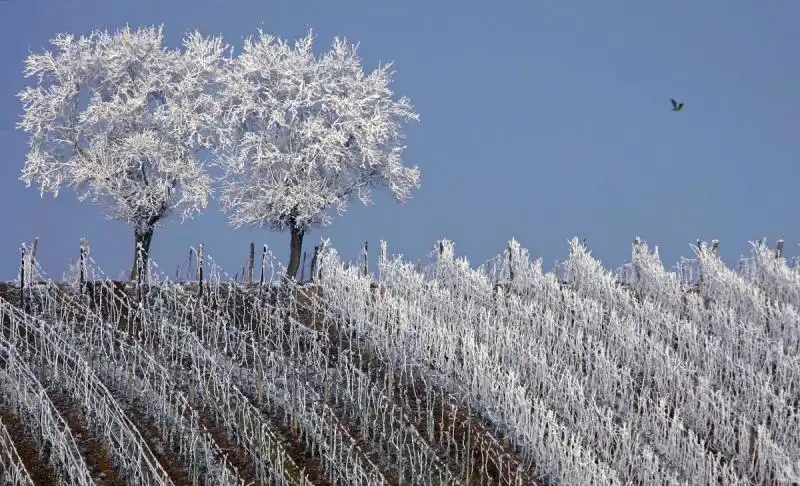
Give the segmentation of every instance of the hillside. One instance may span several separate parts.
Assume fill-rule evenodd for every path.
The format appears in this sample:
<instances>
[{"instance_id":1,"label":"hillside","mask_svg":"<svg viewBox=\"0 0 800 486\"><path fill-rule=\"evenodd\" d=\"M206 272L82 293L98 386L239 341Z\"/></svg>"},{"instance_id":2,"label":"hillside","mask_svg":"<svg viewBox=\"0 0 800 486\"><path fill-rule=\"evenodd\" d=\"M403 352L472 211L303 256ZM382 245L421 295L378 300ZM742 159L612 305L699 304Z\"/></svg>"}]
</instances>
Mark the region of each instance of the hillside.
<instances>
[{"instance_id":1,"label":"hillside","mask_svg":"<svg viewBox=\"0 0 800 486\"><path fill-rule=\"evenodd\" d=\"M21 292L19 282L0 284L0 381L5 390L0 406L2 466L10 484L476 484L790 484L800 480L800 272L772 250L755 246L752 258L736 270L725 267L712 248L698 247L699 285L690 286L664 268L644 244L637 243L625 282L602 266L575 240L561 276L546 272L513 242L494 268L474 268L454 255L453 244L442 242L437 261L423 271L404 261L379 258L379 281L340 261L334 249L323 249L313 283L257 285L223 281L212 271L202 285L156 278L147 287L97 278L79 283L29 282Z\"/></svg>"}]
</instances>

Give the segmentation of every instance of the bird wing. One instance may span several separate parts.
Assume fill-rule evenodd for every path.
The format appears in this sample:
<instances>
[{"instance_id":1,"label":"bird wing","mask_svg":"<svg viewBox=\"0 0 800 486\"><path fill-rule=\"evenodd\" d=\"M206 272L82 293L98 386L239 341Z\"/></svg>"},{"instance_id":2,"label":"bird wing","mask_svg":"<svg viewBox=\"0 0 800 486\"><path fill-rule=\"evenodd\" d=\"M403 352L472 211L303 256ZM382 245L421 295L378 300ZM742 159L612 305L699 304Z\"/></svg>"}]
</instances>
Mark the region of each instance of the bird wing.
<instances>
[{"instance_id":1,"label":"bird wing","mask_svg":"<svg viewBox=\"0 0 800 486\"><path fill-rule=\"evenodd\" d=\"M678 104L675 99L670 99L671 103L672 103L673 107L677 107Z\"/></svg>"}]
</instances>

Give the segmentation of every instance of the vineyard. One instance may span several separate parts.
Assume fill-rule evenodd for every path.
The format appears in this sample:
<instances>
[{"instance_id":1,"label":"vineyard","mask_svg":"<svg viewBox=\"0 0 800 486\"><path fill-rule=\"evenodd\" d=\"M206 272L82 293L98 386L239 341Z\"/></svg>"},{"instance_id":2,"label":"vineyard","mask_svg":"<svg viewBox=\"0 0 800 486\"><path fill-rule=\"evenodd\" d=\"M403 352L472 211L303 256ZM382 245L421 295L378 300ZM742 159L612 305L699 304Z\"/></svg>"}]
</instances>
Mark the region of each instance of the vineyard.
<instances>
[{"instance_id":1,"label":"vineyard","mask_svg":"<svg viewBox=\"0 0 800 486\"><path fill-rule=\"evenodd\" d=\"M716 245L698 244L695 258L668 272L655 252L636 240L630 261L621 271L608 271L575 239L567 259L549 273L513 240L503 254L477 269L456 255L452 242L441 241L430 264L422 265L389 257L383 244L374 276L342 260L333 248L322 246L309 282L243 283L208 263L203 279L172 281L150 261L149 277L138 283L111 280L90 261L75 281L55 282L32 264L20 280L0 285L0 383L0 450L5 484L246 485L375 485L790 484L800 482L800 269L787 263L779 250L754 243L752 255L731 269L716 255Z\"/></svg>"}]
</instances>

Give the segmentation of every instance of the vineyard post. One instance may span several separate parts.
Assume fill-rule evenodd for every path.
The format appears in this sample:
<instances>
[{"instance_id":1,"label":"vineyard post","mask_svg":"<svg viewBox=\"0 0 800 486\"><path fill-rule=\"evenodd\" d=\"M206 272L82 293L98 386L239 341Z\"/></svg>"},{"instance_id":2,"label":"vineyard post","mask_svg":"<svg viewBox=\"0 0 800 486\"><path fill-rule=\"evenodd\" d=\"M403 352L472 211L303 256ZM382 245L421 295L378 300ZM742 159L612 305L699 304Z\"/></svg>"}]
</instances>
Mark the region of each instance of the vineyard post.
<instances>
[{"instance_id":1,"label":"vineyard post","mask_svg":"<svg viewBox=\"0 0 800 486\"><path fill-rule=\"evenodd\" d=\"M467 408L467 420L466 443L466 451L467 451L462 471L465 486L471 484L472 462L472 454L468 452L472 450L472 413L471 408Z\"/></svg>"},{"instance_id":2,"label":"vineyard post","mask_svg":"<svg viewBox=\"0 0 800 486\"><path fill-rule=\"evenodd\" d=\"M187 270L187 274L186 276L187 280L191 280L190 274L192 266L193 260L193 255L195 252L194 250L191 246L189 249L188 265Z\"/></svg>"},{"instance_id":3,"label":"vineyard post","mask_svg":"<svg viewBox=\"0 0 800 486\"><path fill-rule=\"evenodd\" d=\"M86 256L88 249L88 240L86 237L82 237L80 241L80 247L79 270L79 289L81 294L83 293L86 280Z\"/></svg>"},{"instance_id":4,"label":"vineyard post","mask_svg":"<svg viewBox=\"0 0 800 486\"><path fill-rule=\"evenodd\" d=\"M378 279L380 280L382 279L381 270L386 263L387 258L387 254L388 248L386 240L380 240L380 251L379 260L380 258Z\"/></svg>"},{"instance_id":5,"label":"vineyard post","mask_svg":"<svg viewBox=\"0 0 800 486\"><path fill-rule=\"evenodd\" d=\"M363 275L366 277L368 274L368 241L364 241L363 260Z\"/></svg>"},{"instance_id":6,"label":"vineyard post","mask_svg":"<svg viewBox=\"0 0 800 486\"><path fill-rule=\"evenodd\" d=\"M515 275L514 274L513 261L512 252L512 248L513 246L511 242L509 242L508 247L508 256L509 276L509 280L510 282L514 280Z\"/></svg>"},{"instance_id":7,"label":"vineyard post","mask_svg":"<svg viewBox=\"0 0 800 486\"><path fill-rule=\"evenodd\" d=\"M144 265L144 250L142 242L137 242L137 250L138 256L136 260L136 282L135 282L137 293L137 297L139 302L144 302L144 289L143 289L146 272Z\"/></svg>"},{"instance_id":8,"label":"vineyard post","mask_svg":"<svg viewBox=\"0 0 800 486\"><path fill-rule=\"evenodd\" d=\"M260 277L259 292L259 296L261 293L263 288L264 282L265 263L266 259L267 251L267 246L265 243L263 246Z\"/></svg>"},{"instance_id":9,"label":"vineyard post","mask_svg":"<svg viewBox=\"0 0 800 486\"><path fill-rule=\"evenodd\" d=\"M775 258L777 259L781 258L783 253L784 241L783 239L779 239L776 243L775 253Z\"/></svg>"},{"instance_id":10,"label":"vineyard post","mask_svg":"<svg viewBox=\"0 0 800 486\"><path fill-rule=\"evenodd\" d=\"M264 283L265 267L268 248L266 242L263 246L262 255L261 267L260 284L263 285Z\"/></svg>"},{"instance_id":11,"label":"vineyard post","mask_svg":"<svg viewBox=\"0 0 800 486\"><path fill-rule=\"evenodd\" d=\"M25 276L25 263L26 257L24 244L21 248L20 278L20 306L24 313L25 309L25 301L24 297L25 283L26 274Z\"/></svg>"},{"instance_id":12,"label":"vineyard post","mask_svg":"<svg viewBox=\"0 0 800 486\"><path fill-rule=\"evenodd\" d=\"M196 384L194 379L190 377L189 382L189 391L187 399L190 405L195 405L196 403L195 399L196 393Z\"/></svg>"},{"instance_id":13,"label":"vineyard post","mask_svg":"<svg viewBox=\"0 0 800 486\"><path fill-rule=\"evenodd\" d=\"M705 276L701 265L698 286L698 291L702 296L705 288ZM711 249L712 255L716 257L718 253L720 243L719 240L714 239L711 243ZM703 246L703 242L698 238L697 243L698 250L702 250Z\"/></svg>"},{"instance_id":14,"label":"vineyard post","mask_svg":"<svg viewBox=\"0 0 800 486\"><path fill-rule=\"evenodd\" d=\"M445 245L444 240L438 240L438 255L436 263L436 272L437 278L441 271L443 261L443 257L445 250Z\"/></svg>"},{"instance_id":15,"label":"vineyard post","mask_svg":"<svg viewBox=\"0 0 800 486\"><path fill-rule=\"evenodd\" d=\"M142 247L141 243L137 242L136 245L136 257L134 261L135 268L134 269L135 278L134 281L134 286L136 294L136 299L140 302L142 301L141 284L141 267L140 260L142 253Z\"/></svg>"},{"instance_id":16,"label":"vineyard post","mask_svg":"<svg viewBox=\"0 0 800 486\"><path fill-rule=\"evenodd\" d=\"M249 255L247 271L247 281L248 285L253 283L253 272L255 256L255 247L253 242L250 242Z\"/></svg>"},{"instance_id":17,"label":"vineyard post","mask_svg":"<svg viewBox=\"0 0 800 486\"><path fill-rule=\"evenodd\" d=\"M317 268L319 251L320 247L315 245L313 255L311 263L310 274L310 279L313 283L317 276Z\"/></svg>"},{"instance_id":18,"label":"vineyard post","mask_svg":"<svg viewBox=\"0 0 800 486\"><path fill-rule=\"evenodd\" d=\"M34 277L35 273L34 268L35 270L38 241L38 237L35 237L32 243L31 251L28 258L28 268L27 277L30 283Z\"/></svg>"},{"instance_id":19,"label":"vineyard post","mask_svg":"<svg viewBox=\"0 0 800 486\"><path fill-rule=\"evenodd\" d=\"M303 253L302 263L300 271L301 273L299 282L303 283L305 275L305 270L307 257L307 253L305 250Z\"/></svg>"},{"instance_id":20,"label":"vineyard post","mask_svg":"<svg viewBox=\"0 0 800 486\"><path fill-rule=\"evenodd\" d=\"M714 239L711 243L711 247L712 255L717 258L720 243L719 240ZM705 279L704 281L704 285L705 283ZM706 306L707 308L707 303Z\"/></svg>"},{"instance_id":21,"label":"vineyard post","mask_svg":"<svg viewBox=\"0 0 800 486\"><path fill-rule=\"evenodd\" d=\"M199 291L199 295L202 299L203 293L203 246L201 242L199 245L197 258L198 266Z\"/></svg>"},{"instance_id":22,"label":"vineyard post","mask_svg":"<svg viewBox=\"0 0 800 486\"><path fill-rule=\"evenodd\" d=\"M639 237L635 237L633 244L632 256L632 260L634 271L634 279L637 284L640 279L641 275L639 258L638 257L640 253L641 249L641 241Z\"/></svg>"},{"instance_id":23,"label":"vineyard post","mask_svg":"<svg viewBox=\"0 0 800 486\"><path fill-rule=\"evenodd\" d=\"M697 290L701 296L704 286L704 278L703 274L702 265L699 265L699 272L698 285ZM702 247L703 245L701 239L698 238L696 241L696 245L698 252L702 251Z\"/></svg>"}]
</instances>

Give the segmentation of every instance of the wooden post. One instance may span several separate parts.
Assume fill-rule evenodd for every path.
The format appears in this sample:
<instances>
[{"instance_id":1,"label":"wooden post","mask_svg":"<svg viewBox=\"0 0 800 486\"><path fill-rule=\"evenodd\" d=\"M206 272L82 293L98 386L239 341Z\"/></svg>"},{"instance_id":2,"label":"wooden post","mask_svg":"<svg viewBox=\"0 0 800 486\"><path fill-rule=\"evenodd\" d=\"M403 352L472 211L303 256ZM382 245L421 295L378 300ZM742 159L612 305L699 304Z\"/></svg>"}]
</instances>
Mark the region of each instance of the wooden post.
<instances>
[{"instance_id":1,"label":"wooden post","mask_svg":"<svg viewBox=\"0 0 800 486\"><path fill-rule=\"evenodd\" d=\"M25 274L26 258L25 249L24 244L21 248L20 278L20 306L24 313L25 310L25 301L24 296L25 284L26 272Z\"/></svg>"},{"instance_id":2,"label":"wooden post","mask_svg":"<svg viewBox=\"0 0 800 486\"><path fill-rule=\"evenodd\" d=\"M699 265L699 271L698 286L697 288L699 295L703 296L704 284L704 276L703 274L702 265ZM698 252L702 251L703 243L699 237L696 241L696 245Z\"/></svg>"},{"instance_id":3,"label":"wooden post","mask_svg":"<svg viewBox=\"0 0 800 486\"><path fill-rule=\"evenodd\" d=\"M36 261L38 242L38 236L33 239L31 251L28 260L29 264L28 265L28 279L30 283L36 274L35 269L36 265Z\"/></svg>"},{"instance_id":4,"label":"wooden post","mask_svg":"<svg viewBox=\"0 0 800 486\"><path fill-rule=\"evenodd\" d=\"M260 284L263 285L264 283L265 264L267 252L267 246L268 245L264 244L262 254L261 271L260 280Z\"/></svg>"},{"instance_id":5,"label":"wooden post","mask_svg":"<svg viewBox=\"0 0 800 486\"><path fill-rule=\"evenodd\" d=\"M255 256L255 247L253 242L250 242L249 255L247 271L247 281L248 285L253 283L253 272Z\"/></svg>"},{"instance_id":6,"label":"wooden post","mask_svg":"<svg viewBox=\"0 0 800 486\"><path fill-rule=\"evenodd\" d=\"M318 260L319 251L320 247L315 245L313 255L311 263L310 274L309 278L312 282L316 279L317 275L316 275Z\"/></svg>"},{"instance_id":7,"label":"wooden post","mask_svg":"<svg viewBox=\"0 0 800 486\"><path fill-rule=\"evenodd\" d=\"M88 240L86 237L82 237L80 241L80 249L79 272L79 288L82 295L85 286L86 278L86 259L88 251Z\"/></svg>"},{"instance_id":8,"label":"wooden post","mask_svg":"<svg viewBox=\"0 0 800 486\"><path fill-rule=\"evenodd\" d=\"M509 242L508 247L508 255L509 277L509 281L513 281L515 276L514 274L513 261L512 252L512 248L513 246L511 242Z\"/></svg>"},{"instance_id":9,"label":"wooden post","mask_svg":"<svg viewBox=\"0 0 800 486\"><path fill-rule=\"evenodd\" d=\"M633 244L632 259L634 270L634 277L637 284L640 280L641 276L639 258L641 250L641 241L639 237L635 237Z\"/></svg>"},{"instance_id":10,"label":"wooden post","mask_svg":"<svg viewBox=\"0 0 800 486\"><path fill-rule=\"evenodd\" d=\"M144 280L145 270L143 262L143 256L144 254L143 245L140 241L137 245L137 249L138 257L136 260L137 267L136 270L136 282L137 288L140 288Z\"/></svg>"},{"instance_id":11,"label":"wooden post","mask_svg":"<svg viewBox=\"0 0 800 486\"><path fill-rule=\"evenodd\" d=\"M190 246L189 252L188 263L186 279L189 280L191 279L190 274L192 266L194 250Z\"/></svg>"},{"instance_id":12,"label":"wooden post","mask_svg":"<svg viewBox=\"0 0 800 486\"><path fill-rule=\"evenodd\" d=\"M363 262L363 275L366 277L368 274L368 241L364 241Z\"/></svg>"},{"instance_id":13,"label":"wooden post","mask_svg":"<svg viewBox=\"0 0 800 486\"><path fill-rule=\"evenodd\" d=\"M259 292L259 298L261 295L263 290L264 280L265 267L265 263L267 252L267 244L263 244L262 257L260 273Z\"/></svg>"},{"instance_id":14,"label":"wooden post","mask_svg":"<svg viewBox=\"0 0 800 486\"><path fill-rule=\"evenodd\" d=\"M135 280L136 298L140 304L143 300L143 293L142 289L143 281L143 267L142 262L143 250L143 246L140 241L137 245L137 253L138 255L135 262L136 266L136 280Z\"/></svg>"},{"instance_id":15,"label":"wooden post","mask_svg":"<svg viewBox=\"0 0 800 486\"><path fill-rule=\"evenodd\" d=\"M781 258L784 245L784 241L783 239L779 239L776 243L775 254L775 258Z\"/></svg>"},{"instance_id":16,"label":"wooden post","mask_svg":"<svg viewBox=\"0 0 800 486\"><path fill-rule=\"evenodd\" d=\"M701 265L698 286L698 290L701 296L704 296L705 286L705 278L704 273ZM714 256L717 256L720 244L719 240L715 239L711 241L711 251ZM703 242L698 238L697 243L698 250L702 251L703 246Z\"/></svg>"},{"instance_id":17,"label":"wooden post","mask_svg":"<svg viewBox=\"0 0 800 486\"><path fill-rule=\"evenodd\" d=\"M307 257L307 253L305 250L303 253L302 264L300 270L300 278L299 282L301 283L304 281L305 273L305 269Z\"/></svg>"},{"instance_id":18,"label":"wooden post","mask_svg":"<svg viewBox=\"0 0 800 486\"><path fill-rule=\"evenodd\" d=\"M201 242L198 249L198 254L197 258L198 266L199 292L199 296L202 297L203 293L203 246Z\"/></svg>"},{"instance_id":19,"label":"wooden post","mask_svg":"<svg viewBox=\"0 0 800 486\"><path fill-rule=\"evenodd\" d=\"M378 279L382 281L382 274L380 273L382 268L387 262L387 257L388 249L386 240L380 240L380 253L379 257L380 261L379 266L379 272Z\"/></svg>"}]
</instances>

